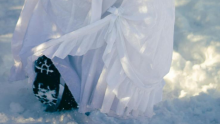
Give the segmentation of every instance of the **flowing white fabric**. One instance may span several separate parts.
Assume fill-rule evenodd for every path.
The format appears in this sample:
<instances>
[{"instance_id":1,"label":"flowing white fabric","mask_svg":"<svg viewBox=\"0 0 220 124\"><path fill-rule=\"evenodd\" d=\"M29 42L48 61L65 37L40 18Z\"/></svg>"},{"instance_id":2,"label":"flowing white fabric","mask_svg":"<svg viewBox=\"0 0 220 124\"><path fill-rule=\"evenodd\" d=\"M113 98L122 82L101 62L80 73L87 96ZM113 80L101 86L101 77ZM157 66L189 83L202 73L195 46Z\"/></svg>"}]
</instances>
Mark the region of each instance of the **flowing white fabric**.
<instances>
[{"instance_id":1,"label":"flowing white fabric","mask_svg":"<svg viewBox=\"0 0 220 124\"><path fill-rule=\"evenodd\" d=\"M112 116L117 116L125 118L132 118L140 116L153 116L153 106L162 99L162 89L165 83L163 77L168 73L172 59L174 20L174 5L172 0L119 0L115 1L109 0L80 0L70 0L66 1L56 0L39 0L36 5L34 12L29 18L30 22L28 28L24 26L25 38L23 38L22 47L19 52L19 55L15 54L21 58L21 65L28 65L25 67L20 66L16 68L24 68L29 77L30 81L33 81L35 76L33 69L33 63L39 56L44 55L52 59L77 101L79 105L79 112L85 112L97 109ZM43 23L43 29L35 26Z\"/></svg>"}]
</instances>

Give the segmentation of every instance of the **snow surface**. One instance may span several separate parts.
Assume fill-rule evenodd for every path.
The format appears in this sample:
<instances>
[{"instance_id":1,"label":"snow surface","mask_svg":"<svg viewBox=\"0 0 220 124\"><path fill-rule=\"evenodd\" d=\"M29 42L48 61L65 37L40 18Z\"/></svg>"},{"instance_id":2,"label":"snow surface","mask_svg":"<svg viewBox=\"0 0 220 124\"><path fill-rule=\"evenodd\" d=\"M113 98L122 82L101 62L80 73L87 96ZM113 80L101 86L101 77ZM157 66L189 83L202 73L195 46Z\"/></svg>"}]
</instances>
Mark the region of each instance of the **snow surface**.
<instances>
[{"instance_id":1,"label":"snow surface","mask_svg":"<svg viewBox=\"0 0 220 124\"><path fill-rule=\"evenodd\" d=\"M220 0L175 0L176 10L176 15L175 36L173 58L172 66L169 74L165 78L167 84L165 85L164 92L163 102L159 103L155 108L155 115L151 119L147 118L141 118L138 120L125 120L109 117L97 111L93 112L88 116L72 111L58 112L50 113L44 112L45 107L34 97L31 84L27 84L27 80L16 82L8 82L7 80L10 68L13 63L12 56L10 50L10 43L12 36L12 34L24 2L23 0L1 0L0 3L0 123L9 124L17 124L21 123L30 124L104 124L183 124L220 124L220 43Z\"/></svg>"}]
</instances>

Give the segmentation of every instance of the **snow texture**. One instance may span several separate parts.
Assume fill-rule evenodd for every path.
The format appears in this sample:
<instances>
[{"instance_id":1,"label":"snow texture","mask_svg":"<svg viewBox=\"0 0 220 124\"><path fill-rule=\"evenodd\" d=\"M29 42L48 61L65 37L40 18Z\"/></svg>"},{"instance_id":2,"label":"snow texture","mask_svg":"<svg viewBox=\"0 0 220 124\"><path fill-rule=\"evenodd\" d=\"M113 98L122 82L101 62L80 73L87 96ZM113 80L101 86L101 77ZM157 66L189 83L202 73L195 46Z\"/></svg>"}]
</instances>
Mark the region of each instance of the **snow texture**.
<instances>
[{"instance_id":1,"label":"snow texture","mask_svg":"<svg viewBox=\"0 0 220 124\"><path fill-rule=\"evenodd\" d=\"M137 120L122 120L117 118L109 117L97 111L93 112L88 116L81 114L74 110L70 111L49 113L44 111L45 107L36 99L32 91L32 84L28 84L27 80L16 82L8 82L9 70L13 63L12 56L10 50L10 45L12 34L24 2L23 0L1 0L0 7L0 123L9 124L17 124L21 123L28 124L78 124L220 124L220 52L220 20L220 4L219 0L175 0L176 10L176 17L173 59L172 66L169 73L165 78L167 84L165 84L163 101L154 107L155 115L151 118L141 118Z\"/></svg>"}]
</instances>

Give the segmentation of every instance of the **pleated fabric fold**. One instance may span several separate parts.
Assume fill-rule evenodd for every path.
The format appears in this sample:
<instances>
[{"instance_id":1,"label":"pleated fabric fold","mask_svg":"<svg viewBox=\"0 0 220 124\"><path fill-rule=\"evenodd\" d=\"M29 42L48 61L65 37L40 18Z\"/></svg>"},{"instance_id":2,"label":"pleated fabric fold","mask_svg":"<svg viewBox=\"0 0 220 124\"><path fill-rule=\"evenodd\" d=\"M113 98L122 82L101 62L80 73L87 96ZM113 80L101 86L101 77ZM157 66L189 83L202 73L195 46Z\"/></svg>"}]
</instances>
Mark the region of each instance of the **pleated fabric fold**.
<instances>
[{"instance_id":1,"label":"pleated fabric fold","mask_svg":"<svg viewBox=\"0 0 220 124\"><path fill-rule=\"evenodd\" d=\"M68 73L78 76L77 82L82 82L80 83L75 83L77 87L81 87L80 91L73 88L72 92L78 100L76 100L79 104L79 112L84 113L96 109L100 109L101 112L106 113L111 116L126 118L135 118L141 116L153 116L153 106L162 100L162 89L165 83L163 78L169 71L172 59L174 20L174 5L172 0L121 0L119 5L111 6L105 14L106 16L101 16L101 7L103 10L103 1L99 1L93 0L91 4L90 3L91 8L88 12L90 12L92 16L88 16L90 19L87 24L73 31L64 34L58 38L54 38L35 46L30 50L32 54L28 58L28 63L26 67L26 71L33 80L34 78L34 74L32 69L30 69L34 60L41 55L45 55L55 61L55 63L59 61L70 61L66 58L80 56L82 57L92 51L100 51L93 54L93 55L98 57L90 67L89 75L88 79L90 79L92 73L96 73L95 63L103 63L103 65L96 75L92 75L91 81L88 80L83 83L81 74L77 74L80 69L72 68L73 71L69 70ZM64 76L70 89L75 86L73 81L71 84L71 79L67 79L69 76ZM57 64L58 69L61 73L62 76L64 73L62 65ZM64 65L67 67L71 67L71 62ZM91 94L86 96L81 94ZM95 78L96 82L92 82ZM96 11L98 12L96 16Z\"/></svg>"}]
</instances>

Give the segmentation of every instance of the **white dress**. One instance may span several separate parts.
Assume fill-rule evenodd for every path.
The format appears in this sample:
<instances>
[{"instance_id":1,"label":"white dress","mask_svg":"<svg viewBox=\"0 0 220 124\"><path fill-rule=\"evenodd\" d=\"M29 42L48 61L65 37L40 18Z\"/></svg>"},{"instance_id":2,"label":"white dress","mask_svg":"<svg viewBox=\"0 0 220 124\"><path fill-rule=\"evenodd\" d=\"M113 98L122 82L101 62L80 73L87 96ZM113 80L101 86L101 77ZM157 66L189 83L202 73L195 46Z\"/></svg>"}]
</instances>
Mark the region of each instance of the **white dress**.
<instances>
[{"instance_id":1,"label":"white dress","mask_svg":"<svg viewBox=\"0 0 220 124\"><path fill-rule=\"evenodd\" d=\"M75 98L79 106L79 112L83 113L98 109L102 112L112 116L124 118L134 118L140 116L153 116L153 106L162 100L162 89L165 83L163 78L168 72L171 64L173 47L173 36L175 13L174 4L172 0L26 0L24 7L16 27L12 43L12 50L15 62L11 70L11 80L20 80L28 77L30 82L33 82L35 75L33 67L33 63L40 55L45 55L51 59L59 71Z\"/></svg>"}]
</instances>

